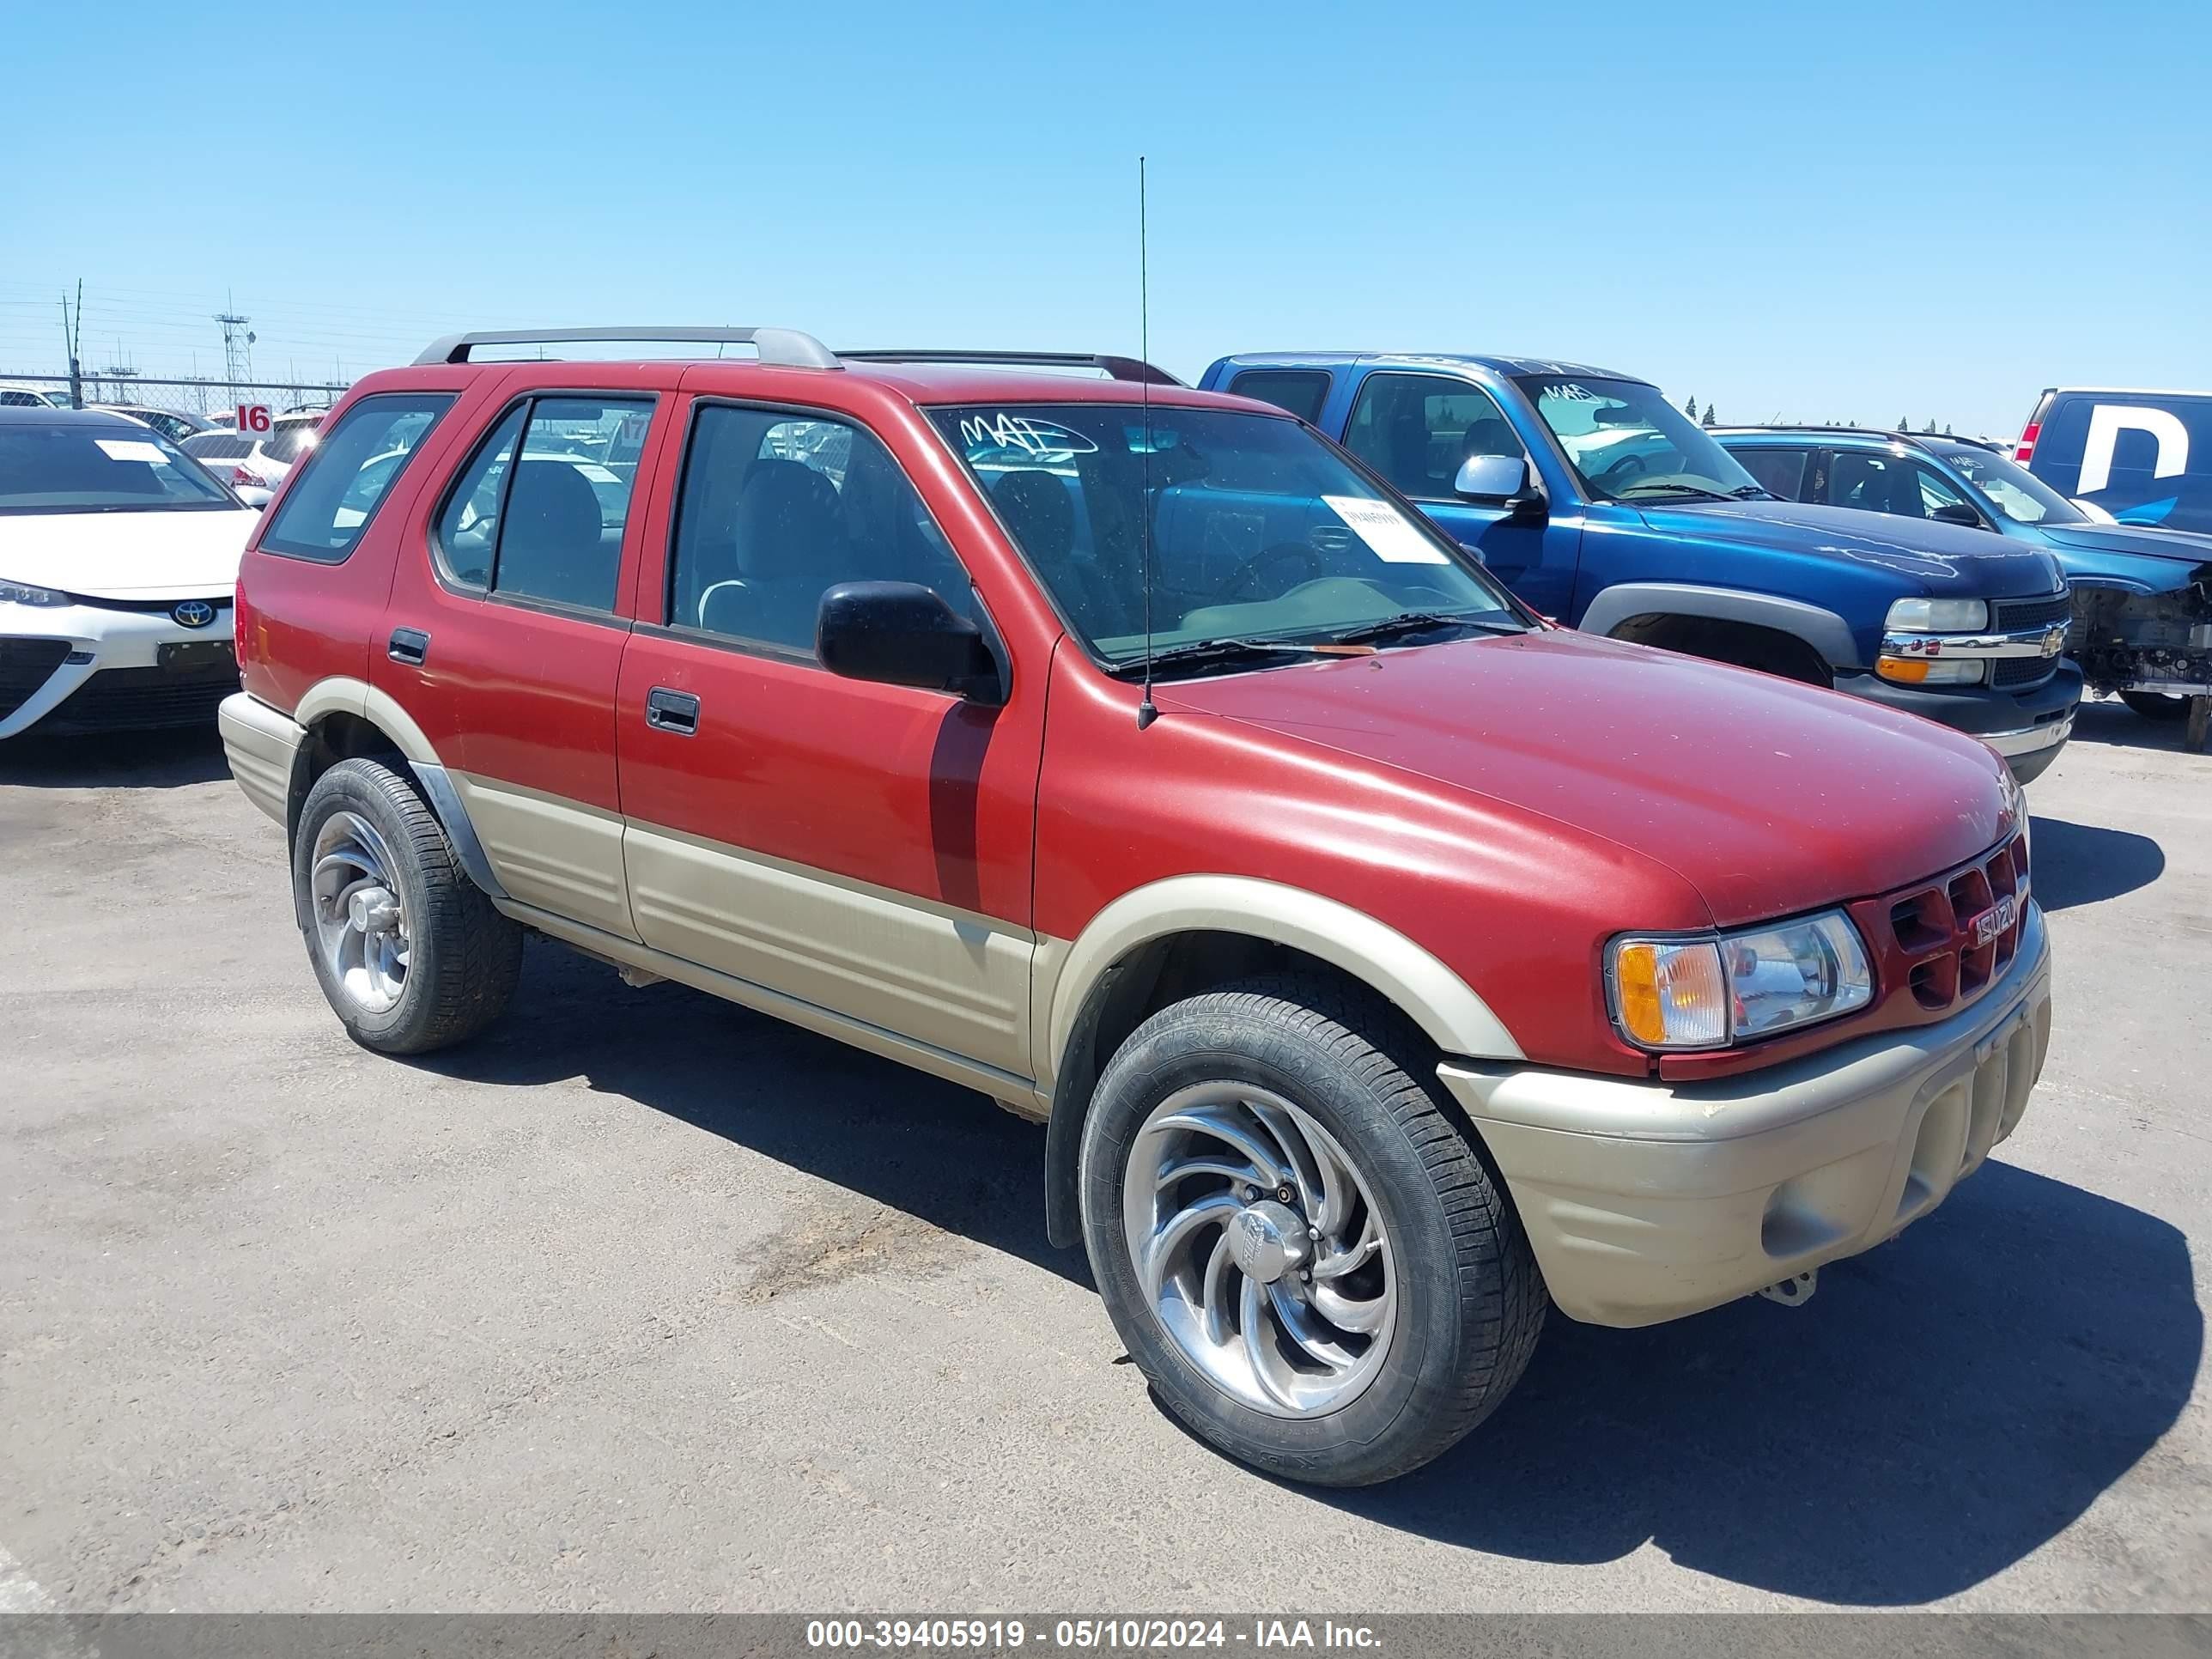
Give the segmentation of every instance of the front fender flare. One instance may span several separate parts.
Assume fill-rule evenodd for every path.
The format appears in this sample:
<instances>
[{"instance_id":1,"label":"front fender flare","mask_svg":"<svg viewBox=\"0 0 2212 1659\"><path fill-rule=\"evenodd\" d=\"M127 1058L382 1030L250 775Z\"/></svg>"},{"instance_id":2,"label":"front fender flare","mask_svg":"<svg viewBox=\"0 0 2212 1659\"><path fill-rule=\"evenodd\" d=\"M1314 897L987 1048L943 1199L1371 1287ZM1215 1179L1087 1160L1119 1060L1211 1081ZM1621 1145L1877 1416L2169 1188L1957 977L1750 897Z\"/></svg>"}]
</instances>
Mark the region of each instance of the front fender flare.
<instances>
[{"instance_id":1,"label":"front fender flare","mask_svg":"<svg viewBox=\"0 0 2212 1659\"><path fill-rule=\"evenodd\" d=\"M1781 596L1705 585L1646 582L1618 584L1601 590L1585 610L1578 625L1581 631L1607 635L1633 617L1648 615L1686 616L1757 626L1795 636L1819 653L1832 670L1847 671L1863 667L1850 626L1839 614L1806 602Z\"/></svg>"}]
</instances>

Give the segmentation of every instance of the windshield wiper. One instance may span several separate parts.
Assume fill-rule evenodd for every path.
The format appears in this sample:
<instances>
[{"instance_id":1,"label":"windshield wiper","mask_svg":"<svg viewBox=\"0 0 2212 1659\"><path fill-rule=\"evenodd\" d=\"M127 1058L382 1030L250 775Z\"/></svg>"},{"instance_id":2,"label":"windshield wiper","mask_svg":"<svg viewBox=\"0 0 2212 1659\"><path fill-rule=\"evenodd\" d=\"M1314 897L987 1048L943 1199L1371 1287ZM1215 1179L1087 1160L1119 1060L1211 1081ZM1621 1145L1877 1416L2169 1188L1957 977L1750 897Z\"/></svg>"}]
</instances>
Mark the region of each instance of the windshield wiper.
<instances>
[{"instance_id":1,"label":"windshield wiper","mask_svg":"<svg viewBox=\"0 0 2212 1659\"><path fill-rule=\"evenodd\" d=\"M1180 643L1116 665L1113 672L1122 678L1142 672L1148 662L1155 672L1166 668L1218 665L1261 661L1284 656L1325 656L1342 654L1334 644L1291 641L1220 637Z\"/></svg>"},{"instance_id":2,"label":"windshield wiper","mask_svg":"<svg viewBox=\"0 0 2212 1659\"><path fill-rule=\"evenodd\" d=\"M1738 487L1728 493L1734 498L1739 500L1779 499L1774 493L1758 484L1753 483Z\"/></svg>"},{"instance_id":3,"label":"windshield wiper","mask_svg":"<svg viewBox=\"0 0 2212 1659\"><path fill-rule=\"evenodd\" d=\"M1617 493L1614 499L1623 501L1636 499L1638 492L1664 492L1669 495L1721 501L1733 501L1738 497L1706 488L1673 481L1660 481L1628 486Z\"/></svg>"},{"instance_id":4,"label":"windshield wiper","mask_svg":"<svg viewBox=\"0 0 2212 1659\"><path fill-rule=\"evenodd\" d=\"M1486 617L1445 612L1411 611L1343 630L1331 636L1340 645L1380 644L1446 628L1466 629L1499 635L1516 635L1528 631L1519 622L1498 622Z\"/></svg>"}]
</instances>

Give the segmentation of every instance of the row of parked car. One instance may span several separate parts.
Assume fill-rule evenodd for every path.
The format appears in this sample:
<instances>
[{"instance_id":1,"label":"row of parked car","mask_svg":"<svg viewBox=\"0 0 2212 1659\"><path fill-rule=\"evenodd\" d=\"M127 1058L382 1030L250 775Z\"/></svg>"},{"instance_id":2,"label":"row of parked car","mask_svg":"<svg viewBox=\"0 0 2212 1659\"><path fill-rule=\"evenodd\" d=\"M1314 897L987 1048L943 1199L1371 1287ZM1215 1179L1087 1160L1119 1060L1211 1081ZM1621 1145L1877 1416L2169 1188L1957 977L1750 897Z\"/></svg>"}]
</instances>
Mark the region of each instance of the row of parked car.
<instances>
[{"instance_id":1,"label":"row of parked car","mask_svg":"<svg viewBox=\"0 0 2212 1659\"><path fill-rule=\"evenodd\" d=\"M286 831L295 917L324 995L356 1042L398 1055L468 1041L507 1006L527 933L746 1005L980 1090L1046 1124L1045 1212L1056 1243L1082 1245L1129 1353L1171 1410L1224 1451L1290 1478L1356 1485L1415 1468L1470 1431L1515 1385L1551 1307L1600 1324L1647 1325L1758 1291L1802 1302L1824 1265L1878 1244L1933 1208L2020 1123L2049 1042L2051 975L2021 786L2059 755L2085 680L2182 696L2208 651L2205 544L2084 512L1984 445L1823 429L1708 433L1635 378L1570 363L1495 357L1297 353L1224 358L1195 390L1127 358L832 350L792 330L721 331L758 361L477 362L478 352L561 343L538 332L454 337L351 390L258 512L168 435L124 413L0 408L0 732L216 717L240 788Z\"/></svg>"}]
</instances>

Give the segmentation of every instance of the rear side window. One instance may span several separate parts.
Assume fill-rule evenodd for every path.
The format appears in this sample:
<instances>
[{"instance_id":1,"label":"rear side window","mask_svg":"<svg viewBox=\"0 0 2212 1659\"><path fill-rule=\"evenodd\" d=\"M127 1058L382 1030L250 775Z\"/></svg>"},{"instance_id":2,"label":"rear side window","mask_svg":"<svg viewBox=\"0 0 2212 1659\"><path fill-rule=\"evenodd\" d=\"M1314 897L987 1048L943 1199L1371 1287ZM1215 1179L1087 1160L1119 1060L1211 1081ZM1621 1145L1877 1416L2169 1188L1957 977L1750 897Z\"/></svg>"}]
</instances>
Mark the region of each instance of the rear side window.
<instances>
[{"instance_id":1,"label":"rear side window","mask_svg":"<svg viewBox=\"0 0 2212 1659\"><path fill-rule=\"evenodd\" d=\"M1730 450L1731 454L1762 487L1781 498L1802 501L1808 450L1759 447Z\"/></svg>"},{"instance_id":2,"label":"rear side window","mask_svg":"<svg viewBox=\"0 0 2212 1659\"><path fill-rule=\"evenodd\" d=\"M392 393L369 396L355 404L307 458L307 465L277 507L259 544L263 550L327 563L340 562L351 553L376 511L453 399L443 393ZM233 439L211 441L236 443L243 453L246 441ZM210 440L192 440L187 448Z\"/></svg>"},{"instance_id":3,"label":"rear side window","mask_svg":"<svg viewBox=\"0 0 2212 1659\"><path fill-rule=\"evenodd\" d=\"M289 465L295 462L312 449L316 441L319 421L279 421L262 444L263 453L274 461Z\"/></svg>"},{"instance_id":4,"label":"rear side window","mask_svg":"<svg viewBox=\"0 0 2212 1659\"><path fill-rule=\"evenodd\" d=\"M1311 423L1316 423L1330 388L1330 375L1323 370L1249 369L1236 374L1225 390L1232 393L1265 401Z\"/></svg>"},{"instance_id":5,"label":"rear side window","mask_svg":"<svg viewBox=\"0 0 2212 1659\"><path fill-rule=\"evenodd\" d=\"M439 554L447 574L455 582L514 597L596 611L612 611L635 470L634 460L609 465L606 434L642 431L636 422L651 421L653 400L562 397L538 398L509 410L479 447L447 499L438 526Z\"/></svg>"},{"instance_id":6,"label":"rear side window","mask_svg":"<svg viewBox=\"0 0 2212 1659\"><path fill-rule=\"evenodd\" d=\"M248 441L226 434L204 434L187 439L180 446L185 453L202 461L233 461L244 459L251 453L252 446Z\"/></svg>"}]
</instances>

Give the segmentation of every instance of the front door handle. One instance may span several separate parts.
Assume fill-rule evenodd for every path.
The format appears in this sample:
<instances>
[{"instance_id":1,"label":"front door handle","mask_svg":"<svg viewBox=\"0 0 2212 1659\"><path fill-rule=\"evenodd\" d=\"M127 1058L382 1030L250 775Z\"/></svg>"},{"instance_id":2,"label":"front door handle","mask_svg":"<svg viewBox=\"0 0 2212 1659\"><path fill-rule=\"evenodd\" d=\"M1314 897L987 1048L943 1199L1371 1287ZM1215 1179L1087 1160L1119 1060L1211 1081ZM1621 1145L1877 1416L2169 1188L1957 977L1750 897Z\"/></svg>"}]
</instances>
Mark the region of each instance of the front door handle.
<instances>
[{"instance_id":1,"label":"front door handle","mask_svg":"<svg viewBox=\"0 0 2212 1659\"><path fill-rule=\"evenodd\" d=\"M389 659L396 663L410 665L422 665L426 660L430 635L423 630L404 627L393 629L388 642L387 653Z\"/></svg>"},{"instance_id":2,"label":"front door handle","mask_svg":"<svg viewBox=\"0 0 2212 1659\"><path fill-rule=\"evenodd\" d=\"M687 737L697 732L701 705L698 696L656 685L649 690L646 702L646 723L653 728Z\"/></svg>"}]
</instances>

